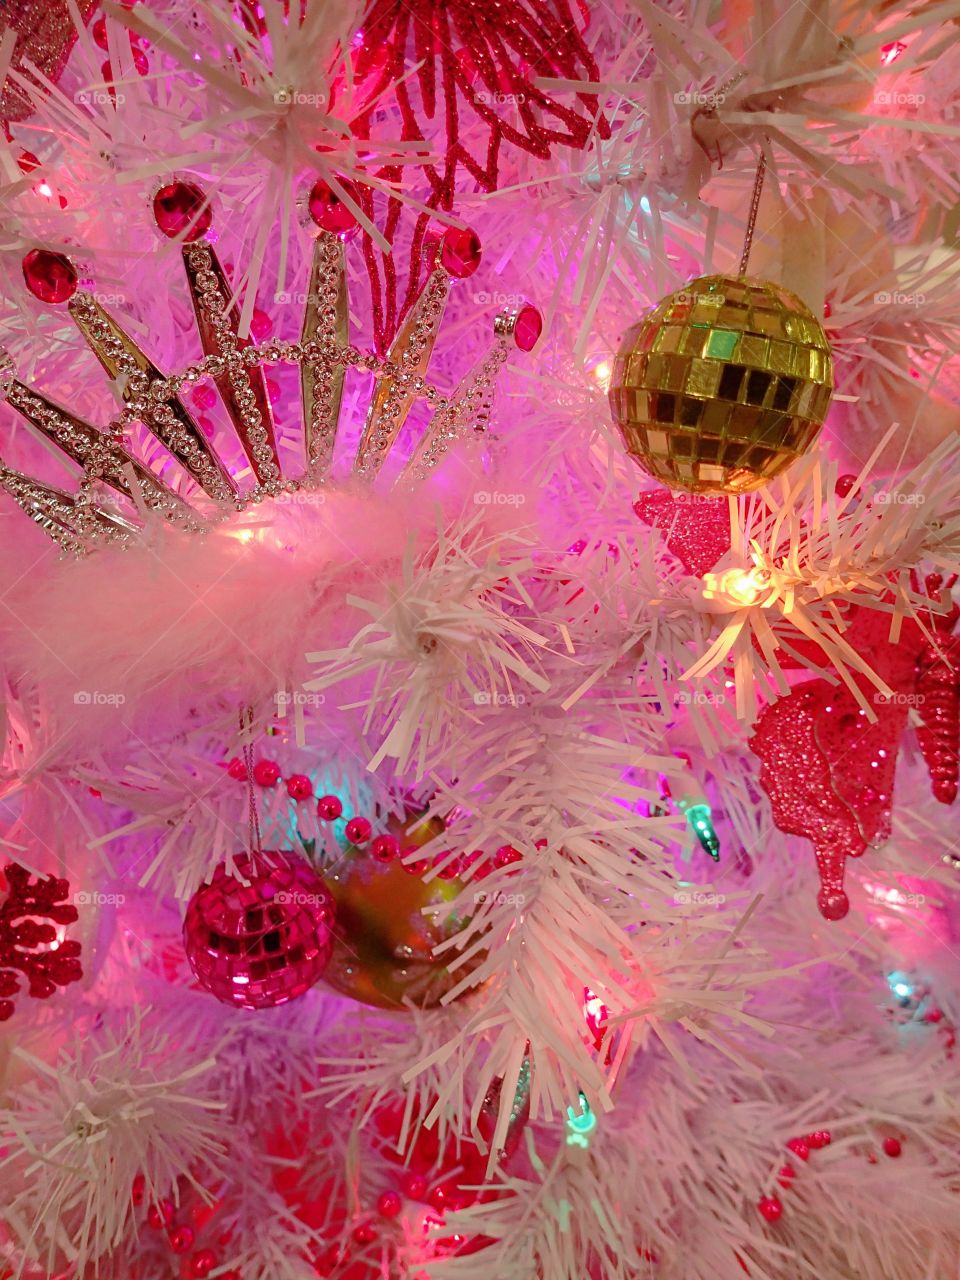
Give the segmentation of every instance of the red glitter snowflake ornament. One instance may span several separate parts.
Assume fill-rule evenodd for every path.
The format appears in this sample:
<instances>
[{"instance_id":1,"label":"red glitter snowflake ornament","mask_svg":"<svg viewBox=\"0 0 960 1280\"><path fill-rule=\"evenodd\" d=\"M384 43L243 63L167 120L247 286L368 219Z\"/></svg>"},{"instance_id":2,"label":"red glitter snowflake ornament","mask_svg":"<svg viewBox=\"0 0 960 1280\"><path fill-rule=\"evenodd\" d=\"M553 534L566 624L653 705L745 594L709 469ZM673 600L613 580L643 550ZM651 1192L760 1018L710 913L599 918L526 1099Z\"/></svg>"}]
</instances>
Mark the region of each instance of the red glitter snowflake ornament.
<instances>
[{"instance_id":1,"label":"red glitter snowflake ornament","mask_svg":"<svg viewBox=\"0 0 960 1280\"><path fill-rule=\"evenodd\" d=\"M9 1019L14 1011L13 997L21 990L21 974L28 981L28 995L39 1000L49 998L58 989L83 977L80 961L81 943L63 938L63 928L78 919L77 907L66 903L70 890L67 880L55 877L36 878L18 864L8 864L4 868L0 885L0 892L9 889L0 907L0 1022Z\"/></svg>"}]
</instances>

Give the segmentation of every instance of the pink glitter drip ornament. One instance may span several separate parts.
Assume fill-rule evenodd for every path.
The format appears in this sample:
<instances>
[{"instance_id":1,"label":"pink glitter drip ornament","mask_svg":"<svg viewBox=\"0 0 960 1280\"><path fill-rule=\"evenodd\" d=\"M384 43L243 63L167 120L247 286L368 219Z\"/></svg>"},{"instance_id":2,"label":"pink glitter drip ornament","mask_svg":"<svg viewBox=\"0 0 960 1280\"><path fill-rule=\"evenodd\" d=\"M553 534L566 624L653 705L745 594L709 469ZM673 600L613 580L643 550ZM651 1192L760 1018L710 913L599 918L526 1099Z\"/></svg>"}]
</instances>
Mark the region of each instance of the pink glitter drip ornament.
<instances>
[{"instance_id":1,"label":"pink glitter drip ornament","mask_svg":"<svg viewBox=\"0 0 960 1280\"><path fill-rule=\"evenodd\" d=\"M945 612L923 611L924 624L938 639L933 646L915 620L904 619L898 644L889 642L890 614L875 609L851 608L845 638L892 690L893 697L882 694L861 675L855 679L875 718L873 722L849 689L818 678L805 682L761 712L750 746L761 761L760 783L770 796L775 823L781 831L811 839L820 873L819 911L828 920L843 919L850 907L843 885L846 858L862 856L868 845L879 847L889 838L896 762L911 703L920 706L926 738L921 734L921 747L932 776L935 796L948 804L955 793L956 750L951 751L958 685L950 655L956 651L959 638L950 635L959 613L955 606ZM932 603L939 604L942 577L930 574L925 586ZM924 680L936 685L938 694L929 707L916 696Z\"/></svg>"},{"instance_id":2,"label":"pink glitter drip ornament","mask_svg":"<svg viewBox=\"0 0 960 1280\"><path fill-rule=\"evenodd\" d=\"M235 859L237 875L230 874L221 862L210 881L199 889L189 903L184 924L184 943L188 961L201 986L222 1002L251 1010L275 1007L303 995L317 982L327 965L333 949L334 902L319 877L302 857L291 851L264 851L241 855Z\"/></svg>"}]
</instances>

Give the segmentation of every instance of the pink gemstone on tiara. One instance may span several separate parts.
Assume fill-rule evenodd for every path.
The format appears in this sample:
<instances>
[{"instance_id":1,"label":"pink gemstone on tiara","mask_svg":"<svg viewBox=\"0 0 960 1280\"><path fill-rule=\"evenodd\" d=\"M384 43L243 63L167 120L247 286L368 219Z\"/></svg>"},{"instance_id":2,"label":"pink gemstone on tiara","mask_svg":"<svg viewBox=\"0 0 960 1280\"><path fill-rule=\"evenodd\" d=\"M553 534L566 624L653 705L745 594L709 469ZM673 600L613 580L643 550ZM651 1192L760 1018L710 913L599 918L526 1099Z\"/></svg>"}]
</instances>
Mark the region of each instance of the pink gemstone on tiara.
<instances>
[{"instance_id":1,"label":"pink gemstone on tiara","mask_svg":"<svg viewBox=\"0 0 960 1280\"><path fill-rule=\"evenodd\" d=\"M440 263L451 276L460 279L465 279L472 275L480 265L482 250L479 238L473 230L468 228L448 228L441 238Z\"/></svg>"},{"instance_id":2,"label":"pink gemstone on tiara","mask_svg":"<svg viewBox=\"0 0 960 1280\"><path fill-rule=\"evenodd\" d=\"M22 264L23 276L28 289L40 301L50 304L58 304L68 301L76 291L78 284L78 275L73 265L65 255L41 249L33 249L25 255Z\"/></svg>"},{"instance_id":3,"label":"pink gemstone on tiara","mask_svg":"<svg viewBox=\"0 0 960 1280\"><path fill-rule=\"evenodd\" d=\"M515 343L518 349L524 352L531 352L541 337L543 326L542 316L532 304L525 304L520 310L516 318L513 334Z\"/></svg>"},{"instance_id":4,"label":"pink gemstone on tiara","mask_svg":"<svg viewBox=\"0 0 960 1280\"><path fill-rule=\"evenodd\" d=\"M208 199L202 190L194 184L182 181L175 181L164 186L156 193L153 203L154 216L161 231L170 238L180 237L184 242L193 242L206 234L212 224L212 212Z\"/></svg>"},{"instance_id":5,"label":"pink gemstone on tiara","mask_svg":"<svg viewBox=\"0 0 960 1280\"><path fill-rule=\"evenodd\" d=\"M308 199L308 209L312 219L318 227L325 231L341 234L350 230L357 225L357 219L346 204L325 180L319 178L311 189ZM352 199L356 200L356 189L353 184L343 179L338 179L340 184Z\"/></svg>"}]
</instances>

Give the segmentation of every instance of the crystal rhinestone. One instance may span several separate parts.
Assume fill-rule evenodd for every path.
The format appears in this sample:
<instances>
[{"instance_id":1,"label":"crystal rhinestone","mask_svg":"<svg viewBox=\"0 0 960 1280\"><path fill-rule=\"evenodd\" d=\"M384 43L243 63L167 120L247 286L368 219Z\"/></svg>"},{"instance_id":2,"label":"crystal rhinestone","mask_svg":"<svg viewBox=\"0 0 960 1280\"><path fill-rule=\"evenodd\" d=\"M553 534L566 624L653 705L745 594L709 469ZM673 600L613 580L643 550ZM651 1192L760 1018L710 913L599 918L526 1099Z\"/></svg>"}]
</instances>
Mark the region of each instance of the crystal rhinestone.
<instances>
[{"instance_id":1,"label":"crystal rhinestone","mask_svg":"<svg viewBox=\"0 0 960 1280\"><path fill-rule=\"evenodd\" d=\"M459 279L467 278L473 274L480 264L482 253L480 241L475 232L468 228L449 228L442 237L440 251L440 262L444 269L452 276Z\"/></svg>"},{"instance_id":2,"label":"crystal rhinestone","mask_svg":"<svg viewBox=\"0 0 960 1280\"><path fill-rule=\"evenodd\" d=\"M525 352L529 352L533 350L540 338L543 326L543 320L538 310L530 304L525 304L520 310L516 318L513 335L515 343L518 349Z\"/></svg>"},{"instance_id":3,"label":"crystal rhinestone","mask_svg":"<svg viewBox=\"0 0 960 1280\"><path fill-rule=\"evenodd\" d=\"M32 294L40 301L50 304L63 303L70 299L77 289L78 277L74 266L65 255L41 249L33 249L23 258L22 267L25 283Z\"/></svg>"},{"instance_id":4,"label":"crystal rhinestone","mask_svg":"<svg viewBox=\"0 0 960 1280\"><path fill-rule=\"evenodd\" d=\"M156 193L153 203L154 216L161 231L170 238L178 237L185 242L192 242L206 234L212 223L212 213L208 199L200 188L194 184L181 181L175 181L164 186Z\"/></svg>"},{"instance_id":5,"label":"crystal rhinestone","mask_svg":"<svg viewBox=\"0 0 960 1280\"><path fill-rule=\"evenodd\" d=\"M325 231L342 234L356 226L357 219L347 206L325 180L319 179L311 189L308 199L308 207L310 216L317 226ZM356 200L357 193L354 184L339 178L340 184L352 199Z\"/></svg>"}]
</instances>

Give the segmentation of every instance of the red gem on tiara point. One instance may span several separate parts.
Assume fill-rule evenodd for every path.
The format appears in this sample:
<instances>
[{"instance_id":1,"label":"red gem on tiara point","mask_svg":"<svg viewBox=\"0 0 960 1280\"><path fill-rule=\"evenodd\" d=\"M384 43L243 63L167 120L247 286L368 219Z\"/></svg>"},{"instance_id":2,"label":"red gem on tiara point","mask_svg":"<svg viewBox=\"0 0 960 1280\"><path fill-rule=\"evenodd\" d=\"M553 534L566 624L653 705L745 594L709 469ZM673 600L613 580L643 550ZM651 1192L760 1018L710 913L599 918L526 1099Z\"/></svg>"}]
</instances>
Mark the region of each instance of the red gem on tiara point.
<instances>
[{"instance_id":1,"label":"red gem on tiara point","mask_svg":"<svg viewBox=\"0 0 960 1280\"><path fill-rule=\"evenodd\" d=\"M65 255L41 249L33 249L25 255L22 264L23 276L28 289L40 301L50 304L58 304L68 301L76 291L78 284L78 275L73 265Z\"/></svg>"},{"instance_id":2,"label":"red gem on tiara point","mask_svg":"<svg viewBox=\"0 0 960 1280\"><path fill-rule=\"evenodd\" d=\"M308 208L310 216L316 225L325 231L341 234L347 232L357 225L357 219L346 204L325 180L319 178L313 186L308 197ZM352 199L356 199L356 187L346 180L339 179L340 184Z\"/></svg>"},{"instance_id":3,"label":"red gem on tiara point","mask_svg":"<svg viewBox=\"0 0 960 1280\"><path fill-rule=\"evenodd\" d=\"M153 203L154 216L160 230L169 238L181 237L184 242L193 242L203 237L210 228L212 221L212 212L208 199L202 190L194 184L182 181L175 181L164 186L156 193Z\"/></svg>"},{"instance_id":4,"label":"red gem on tiara point","mask_svg":"<svg viewBox=\"0 0 960 1280\"><path fill-rule=\"evenodd\" d=\"M444 233L441 240L440 255L440 263L451 276L460 279L465 279L472 275L480 265L482 254L482 246L476 233L471 228L449 228Z\"/></svg>"},{"instance_id":5,"label":"red gem on tiara point","mask_svg":"<svg viewBox=\"0 0 960 1280\"><path fill-rule=\"evenodd\" d=\"M516 318L513 334L515 343L518 349L524 352L529 352L533 350L540 338L543 328L543 320L539 311L531 304L525 304L520 310Z\"/></svg>"}]
</instances>

